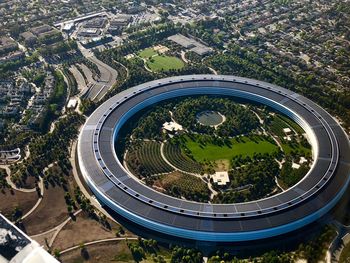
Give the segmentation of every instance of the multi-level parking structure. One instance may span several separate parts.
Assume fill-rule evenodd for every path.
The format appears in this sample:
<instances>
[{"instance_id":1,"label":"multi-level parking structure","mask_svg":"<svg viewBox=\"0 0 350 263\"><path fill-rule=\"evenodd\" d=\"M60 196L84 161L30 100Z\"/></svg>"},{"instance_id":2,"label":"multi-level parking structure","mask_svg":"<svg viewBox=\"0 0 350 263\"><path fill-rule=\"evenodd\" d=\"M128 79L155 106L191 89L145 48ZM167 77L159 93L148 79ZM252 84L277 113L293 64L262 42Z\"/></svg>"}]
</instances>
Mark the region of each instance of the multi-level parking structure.
<instances>
[{"instance_id":1,"label":"multi-level parking structure","mask_svg":"<svg viewBox=\"0 0 350 263\"><path fill-rule=\"evenodd\" d=\"M350 150L348 137L337 121L319 106L308 99L292 91L264 82L240 77L217 75L189 75L166 78L138 85L114 96L101 105L88 119L80 134L78 144L78 158L80 170L88 185L100 201L123 217L148 229L172 236L200 241L229 242L255 240L276 236L293 231L313 222L327 213L339 201L349 184L350 160ZM156 191L141 183L125 170L115 152L115 141L124 123L137 112L146 107L163 100L189 95L220 95L237 97L267 105L290 117L303 128L312 147L313 164L306 176L294 186L278 194L251 202L228 204L212 204L189 201L172 197Z\"/></svg>"}]
</instances>

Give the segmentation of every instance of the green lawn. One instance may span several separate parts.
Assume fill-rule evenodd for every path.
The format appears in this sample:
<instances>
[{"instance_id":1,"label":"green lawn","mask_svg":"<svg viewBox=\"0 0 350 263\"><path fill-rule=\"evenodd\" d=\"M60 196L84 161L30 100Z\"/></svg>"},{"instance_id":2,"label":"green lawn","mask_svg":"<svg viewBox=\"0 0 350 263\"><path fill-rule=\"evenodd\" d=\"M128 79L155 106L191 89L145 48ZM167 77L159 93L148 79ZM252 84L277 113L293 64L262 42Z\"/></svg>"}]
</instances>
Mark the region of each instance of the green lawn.
<instances>
[{"instance_id":1,"label":"green lawn","mask_svg":"<svg viewBox=\"0 0 350 263\"><path fill-rule=\"evenodd\" d=\"M147 48L143 50L138 53L139 56L143 58L147 59L153 56L153 55L157 55L157 51L156 53L153 48Z\"/></svg>"},{"instance_id":2,"label":"green lawn","mask_svg":"<svg viewBox=\"0 0 350 263\"><path fill-rule=\"evenodd\" d=\"M237 138L230 139L231 147L226 145L222 146L215 145L211 143L200 144L197 139L194 141L187 136L185 136L186 140L185 145L191 152L195 160L201 162L205 160L213 161L222 160L230 160L234 157L239 155L252 157L256 153L272 153L278 151L278 146L268 141L262 137L258 136L254 136L254 141L244 136Z\"/></svg>"},{"instance_id":3,"label":"green lawn","mask_svg":"<svg viewBox=\"0 0 350 263\"><path fill-rule=\"evenodd\" d=\"M163 55L159 56L156 56L152 57L152 59L147 60L147 66L153 71L159 71L163 70L165 71L173 69L180 69L184 67L184 62L180 59L176 57L166 56L167 55Z\"/></svg>"}]
</instances>

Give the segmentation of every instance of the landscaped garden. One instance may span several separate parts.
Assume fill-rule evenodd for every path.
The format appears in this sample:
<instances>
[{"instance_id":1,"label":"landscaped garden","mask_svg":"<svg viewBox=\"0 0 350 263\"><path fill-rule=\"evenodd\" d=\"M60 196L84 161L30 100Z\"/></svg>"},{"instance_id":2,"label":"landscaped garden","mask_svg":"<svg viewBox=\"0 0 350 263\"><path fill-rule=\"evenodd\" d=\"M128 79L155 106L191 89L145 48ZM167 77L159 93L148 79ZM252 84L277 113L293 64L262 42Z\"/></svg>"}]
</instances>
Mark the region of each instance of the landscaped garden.
<instances>
[{"instance_id":1,"label":"landscaped garden","mask_svg":"<svg viewBox=\"0 0 350 263\"><path fill-rule=\"evenodd\" d=\"M156 51L155 52L153 48L147 48L143 50L138 53L138 55L142 58L147 59L155 55L159 55L158 54Z\"/></svg>"},{"instance_id":2,"label":"landscaped garden","mask_svg":"<svg viewBox=\"0 0 350 263\"><path fill-rule=\"evenodd\" d=\"M157 55L159 56L155 56L148 60L147 61L147 66L153 71L164 71L175 70L180 69L184 67L184 62L180 59L176 57L164 55Z\"/></svg>"},{"instance_id":3,"label":"landscaped garden","mask_svg":"<svg viewBox=\"0 0 350 263\"><path fill-rule=\"evenodd\" d=\"M182 145L189 150L190 153L197 162L213 161L222 160L231 160L237 155L253 157L254 154L258 153L265 154L265 153L270 154L277 153L279 149L275 142L267 137L256 135L248 137L249 136L241 136L227 139L221 141L216 138L214 139L209 136L203 135L192 135L191 137L184 135L181 139L184 143L180 145Z\"/></svg>"},{"instance_id":4,"label":"landscaped garden","mask_svg":"<svg viewBox=\"0 0 350 263\"><path fill-rule=\"evenodd\" d=\"M309 170L312 163L311 147L308 142L303 129L291 119L263 106L239 102L229 97L211 96L193 96L164 101L145 109L126 124L126 131L122 138L118 138L118 147L126 147L122 150L118 149L119 158L123 160L129 170L144 183L156 190L178 198L202 202L227 203L242 202L260 199L285 190L299 182ZM215 176L216 172L226 177L224 183L219 183ZM155 55L149 50L144 50L142 55L146 57Z\"/></svg>"},{"instance_id":5,"label":"landscaped garden","mask_svg":"<svg viewBox=\"0 0 350 263\"><path fill-rule=\"evenodd\" d=\"M152 71L157 72L162 71L177 70L183 68L185 65L183 61L179 58L177 57L164 54L160 54L155 51L152 47L143 50L138 53L138 56L144 59L145 61L145 65Z\"/></svg>"}]
</instances>

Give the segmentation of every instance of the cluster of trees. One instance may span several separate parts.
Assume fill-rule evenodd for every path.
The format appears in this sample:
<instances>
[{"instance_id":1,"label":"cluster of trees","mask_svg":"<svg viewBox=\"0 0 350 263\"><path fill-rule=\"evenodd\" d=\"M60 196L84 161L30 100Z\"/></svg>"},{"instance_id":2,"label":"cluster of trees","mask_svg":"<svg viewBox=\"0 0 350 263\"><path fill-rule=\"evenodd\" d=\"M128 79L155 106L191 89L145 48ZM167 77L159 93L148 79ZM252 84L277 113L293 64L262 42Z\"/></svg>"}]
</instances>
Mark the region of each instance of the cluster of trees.
<instances>
[{"instance_id":1,"label":"cluster of trees","mask_svg":"<svg viewBox=\"0 0 350 263\"><path fill-rule=\"evenodd\" d=\"M149 81L170 76L192 74L203 74L210 73L210 70L200 61L197 63L186 64L182 69L175 70L163 71L156 73L150 72L145 69L143 60L138 58L126 59L125 55L136 53L140 50L147 48L156 44L165 44L168 46L166 38L181 31L181 27L177 26L172 23L165 23L147 29L135 32L129 36L129 42L119 47L101 52L96 51L95 54L99 59L117 70L120 76L113 90L111 90L105 98L106 99L121 91L133 86ZM122 65L123 65L128 69L127 72Z\"/></svg>"},{"instance_id":2,"label":"cluster of trees","mask_svg":"<svg viewBox=\"0 0 350 263\"><path fill-rule=\"evenodd\" d=\"M52 94L49 97L45 106L45 111L43 115L37 120L35 124L32 125L32 128L43 133L47 131L52 121L56 118L60 116L60 111L64 105L67 94L67 87L62 74L58 71L54 71L53 73L55 80Z\"/></svg>"},{"instance_id":3,"label":"cluster of trees","mask_svg":"<svg viewBox=\"0 0 350 263\"><path fill-rule=\"evenodd\" d=\"M57 30L57 31L51 34L46 34L42 37L39 37L38 40L39 44L46 45L50 45L54 43L59 42L64 39L60 31Z\"/></svg>"},{"instance_id":4,"label":"cluster of trees","mask_svg":"<svg viewBox=\"0 0 350 263\"><path fill-rule=\"evenodd\" d=\"M174 118L185 128L196 132L214 134L224 137L247 133L259 127L259 122L255 114L251 112L248 108L242 106L227 98L210 97L206 96L199 97L191 97L185 99L176 105L174 112ZM203 111L208 111L218 111L226 117L226 120L216 129L210 126L201 125L197 120L197 114Z\"/></svg>"},{"instance_id":5,"label":"cluster of trees","mask_svg":"<svg viewBox=\"0 0 350 263\"><path fill-rule=\"evenodd\" d=\"M72 40L68 40L70 41L61 41L53 45L51 45L45 46L40 48L39 51L42 56L47 57L57 54L67 53L68 51L75 50L77 49L77 45L76 41Z\"/></svg>"},{"instance_id":6,"label":"cluster of trees","mask_svg":"<svg viewBox=\"0 0 350 263\"><path fill-rule=\"evenodd\" d=\"M6 180L7 174L5 169L0 169L0 187L2 190L3 191L8 188L10 187Z\"/></svg>"},{"instance_id":7,"label":"cluster of trees","mask_svg":"<svg viewBox=\"0 0 350 263\"><path fill-rule=\"evenodd\" d=\"M78 85L76 80L71 72L69 71L67 66L63 66L62 71L66 78L67 78L69 89L70 87L69 93L70 91L69 95L70 97L75 95L78 94Z\"/></svg>"},{"instance_id":8,"label":"cluster of trees","mask_svg":"<svg viewBox=\"0 0 350 263\"><path fill-rule=\"evenodd\" d=\"M322 261L324 258L329 245L335 237L337 233L336 234L336 230L332 227L327 225L323 229L319 236L318 236L305 244L300 244L298 249L296 253L300 259L301 258L306 259L307 262L312 263L316 263Z\"/></svg>"},{"instance_id":9,"label":"cluster of trees","mask_svg":"<svg viewBox=\"0 0 350 263\"><path fill-rule=\"evenodd\" d=\"M282 182L286 187L290 187L296 184L297 183L306 175L310 168L308 164L306 163L301 164L299 168L295 170L292 166L292 158L289 156L286 157L286 161L283 165L279 177Z\"/></svg>"},{"instance_id":10,"label":"cluster of trees","mask_svg":"<svg viewBox=\"0 0 350 263\"><path fill-rule=\"evenodd\" d=\"M172 196L180 198L184 198L187 200L195 201L200 202L204 202L204 203L208 202L210 198L209 194L209 190L205 187L196 187L194 188L190 186L190 189L184 185L174 184L174 185L166 187L166 192L171 196ZM192 176L193 178L192 174L187 176Z\"/></svg>"},{"instance_id":11,"label":"cluster of trees","mask_svg":"<svg viewBox=\"0 0 350 263\"><path fill-rule=\"evenodd\" d=\"M215 33L213 31L218 29L222 30L226 24L224 19L220 18L214 18L216 19L211 19L201 20L194 24L188 24L181 28L181 33L187 35L187 34L195 37L198 38L206 43L210 46L214 47L218 49L223 49L224 41L224 34L221 33L223 32ZM231 26L229 25L227 29L229 31L231 31ZM203 5L202 8L206 8L206 5Z\"/></svg>"},{"instance_id":12,"label":"cluster of trees","mask_svg":"<svg viewBox=\"0 0 350 263\"><path fill-rule=\"evenodd\" d=\"M94 208L89 199L84 196L79 187L76 187L74 190L74 197L76 201L79 205L81 209L85 212L91 217L97 219L97 215L95 213Z\"/></svg>"},{"instance_id":13,"label":"cluster of trees","mask_svg":"<svg viewBox=\"0 0 350 263\"><path fill-rule=\"evenodd\" d=\"M32 139L35 137L35 133L31 131L23 131L25 132L15 130L13 129L6 129L3 134L5 135L2 138L0 135L0 147L2 150L7 149L21 148L22 151L24 148L30 141ZM6 134L11 134L11 136L6 136Z\"/></svg>"},{"instance_id":14,"label":"cluster of trees","mask_svg":"<svg viewBox=\"0 0 350 263\"><path fill-rule=\"evenodd\" d=\"M15 61L11 61L4 63L0 64L0 78L5 79L9 78L8 77L8 73L11 72L15 72L19 69L23 67L31 64L38 61L39 60L38 55L38 54L34 52L34 53L28 56L24 57L24 59L20 59Z\"/></svg>"},{"instance_id":15,"label":"cluster of trees","mask_svg":"<svg viewBox=\"0 0 350 263\"><path fill-rule=\"evenodd\" d=\"M336 234L335 229L329 226L325 226L317 237L313 238L304 244L300 244L298 248L295 252L282 252L274 250L265 253L259 256L254 257L247 259L239 259L228 253L224 251L218 251L208 259L208 263L219 263L223 262L240 263L250 262L255 263L290 263L295 262L299 259L303 259L310 263L315 263L323 261L328 247L330 243L334 238Z\"/></svg>"},{"instance_id":16,"label":"cluster of trees","mask_svg":"<svg viewBox=\"0 0 350 263\"><path fill-rule=\"evenodd\" d=\"M153 174L151 174L145 166L145 165L142 161L138 156L137 152L139 148L134 146L133 146L129 148L128 147L127 161L127 165L130 170L131 170L133 174L137 176L141 179L145 179L147 184L152 186L153 182L154 181L150 180L146 180Z\"/></svg>"},{"instance_id":17,"label":"cluster of trees","mask_svg":"<svg viewBox=\"0 0 350 263\"><path fill-rule=\"evenodd\" d=\"M90 115L96 108L97 106L92 100L88 99L81 99L81 103L80 104L79 109L82 113L86 115Z\"/></svg>"},{"instance_id":18,"label":"cluster of trees","mask_svg":"<svg viewBox=\"0 0 350 263\"><path fill-rule=\"evenodd\" d=\"M280 149L279 151L272 154L264 153L265 154L259 153L254 153L252 157L248 156L242 156L241 154L234 157L231 161L231 167L236 168L240 167L249 163L260 161L269 160L272 158L274 158L278 160L281 160L283 156L283 153Z\"/></svg>"},{"instance_id":19,"label":"cluster of trees","mask_svg":"<svg viewBox=\"0 0 350 263\"><path fill-rule=\"evenodd\" d=\"M159 251L158 245L156 240L149 239L149 240L139 237L137 242L130 242L127 244L132 254L135 261L138 262L143 261L141 260L146 259L146 253L148 253L152 254L155 259L160 260L157 262L163 262L161 257L156 257L156 256Z\"/></svg>"},{"instance_id":20,"label":"cluster of trees","mask_svg":"<svg viewBox=\"0 0 350 263\"><path fill-rule=\"evenodd\" d=\"M166 122L172 121L169 112L172 109L173 103L169 102L167 103L162 103L152 107L143 114L137 121L135 127L132 132L133 138L146 139L144 138L151 139L157 139L159 140L163 138L162 131L161 133L162 125Z\"/></svg>"},{"instance_id":21,"label":"cluster of trees","mask_svg":"<svg viewBox=\"0 0 350 263\"><path fill-rule=\"evenodd\" d=\"M44 177L43 181L45 186L48 187L50 183L52 186L59 185L57 186L61 186L66 190L67 190L67 186L66 188L67 182L66 177L69 176L71 168L71 164L67 158L60 160L44 172Z\"/></svg>"},{"instance_id":22,"label":"cluster of trees","mask_svg":"<svg viewBox=\"0 0 350 263\"><path fill-rule=\"evenodd\" d=\"M346 91L338 92L337 89L329 85L329 80L317 75L318 74L305 69L305 73L299 74L295 77L287 68L281 67L277 67L275 63L270 61L268 58L262 58L257 54L241 48L241 47L235 44L231 44L225 53L216 54L207 59L206 63L220 72L220 74L230 74L258 79L273 83L292 90L296 91L317 102L330 111L339 116L346 122L346 126L350 126L350 116L349 112L350 106L350 93ZM300 65L302 70L304 68Z\"/></svg>"},{"instance_id":23,"label":"cluster of trees","mask_svg":"<svg viewBox=\"0 0 350 263\"><path fill-rule=\"evenodd\" d=\"M29 82L33 82L36 86L41 87L44 83L44 81L46 77L46 72L42 69L32 69L30 70L24 70L22 73L22 74Z\"/></svg>"},{"instance_id":24,"label":"cluster of trees","mask_svg":"<svg viewBox=\"0 0 350 263\"><path fill-rule=\"evenodd\" d=\"M53 131L42 136L35 137L29 144L30 156L22 162L18 164L14 164L11 168L14 182L19 185L23 185L25 183L27 176L36 176L34 177L44 176L43 171L50 163L57 163L63 171L71 168L66 166L70 163L68 159L69 155L69 148L71 143L78 135L78 127L83 123L84 119L83 117L75 113L69 113L66 117L62 118L57 122ZM54 183L61 180L59 179L52 179L57 176L53 173L49 180L50 184L56 184Z\"/></svg>"},{"instance_id":25,"label":"cluster of trees","mask_svg":"<svg viewBox=\"0 0 350 263\"><path fill-rule=\"evenodd\" d=\"M166 191L166 193L172 196L189 200L207 203L210 199L210 192L208 188L206 183L201 179L194 176L195 175L186 174L178 172L176 172L169 174L160 176L160 178L157 183L157 185L161 185Z\"/></svg>"},{"instance_id":26,"label":"cluster of trees","mask_svg":"<svg viewBox=\"0 0 350 263\"><path fill-rule=\"evenodd\" d=\"M215 255L211 256L208 260L209 263L219 263L223 262L238 263L252 262L253 263L291 263L295 262L295 261L292 255L288 253L281 253L273 250L255 258L249 258L248 262L246 259L239 259L232 255L226 252L218 251L217 251Z\"/></svg>"},{"instance_id":27,"label":"cluster of trees","mask_svg":"<svg viewBox=\"0 0 350 263\"><path fill-rule=\"evenodd\" d=\"M175 246L172 250L171 263L202 263L203 261L203 256L201 252L197 250L193 249L186 248Z\"/></svg>"},{"instance_id":28,"label":"cluster of trees","mask_svg":"<svg viewBox=\"0 0 350 263\"><path fill-rule=\"evenodd\" d=\"M213 202L216 203L233 203L250 201L262 198L271 193L275 187L275 178L279 173L279 166L272 156L265 154L263 159L257 159L240 167L235 168L229 172L230 182L227 186L224 187L224 190L214 197ZM220 187L215 185L216 189Z\"/></svg>"},{"instance_id":29,"label":"cluster of trees","mask_svg":"<svg viewBox=\"0 0 350 263\"><path fill-rule=\"evenodd\" d=\"M143 248L137 243L127 243L128 247L131 252L133 257L136 262L139 262L146 258L146 254Z\"/></svg>"}]
</instances>

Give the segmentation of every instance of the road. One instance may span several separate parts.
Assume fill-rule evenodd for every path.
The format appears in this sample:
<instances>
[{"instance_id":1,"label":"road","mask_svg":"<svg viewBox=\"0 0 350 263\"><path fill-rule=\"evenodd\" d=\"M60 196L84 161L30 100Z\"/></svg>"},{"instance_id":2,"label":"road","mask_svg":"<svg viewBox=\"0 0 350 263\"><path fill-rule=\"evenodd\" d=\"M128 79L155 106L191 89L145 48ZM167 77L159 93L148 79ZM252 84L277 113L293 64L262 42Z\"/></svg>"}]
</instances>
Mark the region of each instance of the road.
<instances>
[{"instance_id":1,"label":"road","mask_svg":"<svg viewBox=\"0 0 350 263\"><path fill-rule=\"evenodd\" d=\"M85 80L83 76L79 70L77 69L75 65L72 65L69 69L70 73L71 72L77 83L77 87L79 91L79 95L83 95L87 92L88 88L88 85L86 85Z\"/></svg>"},{"instance_id":2,"label":"road","mask_svg":"<svg viewBox=\"0 0 350 263\"><path fill-rule=\"evenodd\" d=\"M118 76L118 72L114 69L108 65L104 63L95 57L93 53L89 50L84 48L82 45L78 44L78 46L83 55L97 66L100 72L100 76L98 80L94 80L92 77L92 73L84 64L82 67L84 73L91 85L87 92L86 97L94 101L98 101L102 99L113 86L116 82Z\"/></svg>"}]
</instances>

